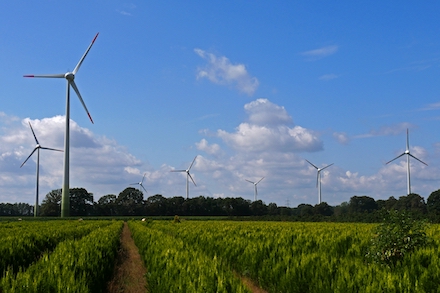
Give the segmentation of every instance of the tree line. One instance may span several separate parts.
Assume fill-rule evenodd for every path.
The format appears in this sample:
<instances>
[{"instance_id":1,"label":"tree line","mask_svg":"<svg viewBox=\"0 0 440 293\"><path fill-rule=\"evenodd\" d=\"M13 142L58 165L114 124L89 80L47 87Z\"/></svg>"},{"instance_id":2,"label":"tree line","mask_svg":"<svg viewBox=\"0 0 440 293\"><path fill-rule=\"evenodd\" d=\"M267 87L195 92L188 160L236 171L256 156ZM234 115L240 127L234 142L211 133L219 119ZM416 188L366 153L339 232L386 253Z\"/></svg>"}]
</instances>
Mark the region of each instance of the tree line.
<instances>
[{"instance_id":1,"label":"tree line","mask_svg":"<svg viewBox=\"0 0 440 293\"><path fill-rule=\"evenodd\" d=\"M352 196L349 201L336 206L330 206L325 202L315 205L301 204L296 207L278 206L274 203L266 204L260 200L254 201L238 198L216 198L200 196L188 199L181 197L166 198L159 194L151 196L146 199L141 191L132 187L128 187L117 196L113 194L104 195L95 202L92 194L83 188L70 188L70 216L205 216L252 217L260 219L273 219L307 221L336 221L359 222L376 222L381 220L381 210L396 210L407 211L417 218L428 218L433 222L440 222L440 190L432 192L425 203L424 197L414 193L397 198L391 197L386 200L377 200L368 196ZM60 216L61 189L55 189L46 195L40 207L40 216L48 217L53 216ZM33 206L25 203L0 203L0 216L33 216Z\"/></svg>"}]
</instances>

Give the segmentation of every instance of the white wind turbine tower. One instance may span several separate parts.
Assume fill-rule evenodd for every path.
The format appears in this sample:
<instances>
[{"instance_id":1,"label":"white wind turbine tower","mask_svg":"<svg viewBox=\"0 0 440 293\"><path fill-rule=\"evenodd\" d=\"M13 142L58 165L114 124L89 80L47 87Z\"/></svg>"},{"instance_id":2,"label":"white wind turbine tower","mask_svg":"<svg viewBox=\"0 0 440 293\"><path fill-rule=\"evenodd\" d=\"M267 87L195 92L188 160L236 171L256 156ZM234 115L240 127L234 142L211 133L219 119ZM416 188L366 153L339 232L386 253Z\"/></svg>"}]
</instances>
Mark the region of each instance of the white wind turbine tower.
<instances>
[{"instance_id":1,"label":"white wind turbine tower","mask_svg":"<svg viewBox=\"0 0 440 293\"><path fill-rule=\"evenodd\" d=\"M97 38L99 33L97 33L89 46L85 52L72 72L63 73L59 74L39 75L24 75L24 77L49 78L65 78L67 81L66 108L66 114L64 152L64 173L62 189L61 210L61 217L68 217L70 214L70 206L69 183L69 159L70 151L69 153L70 141L70 86L75 91L78 97L93 124L93 121L89 112L86 106L74 81L75 76L88 53Z\"/></svg>"},{"instance_id":2,"label":"white wind turbine tower","mask_svg":"<svg viewBox=\"0 0 440 293\"><path fill-rule=\"evenodd\" d=\"M257 189L257 184L265 178L266 177L262 177L261 179L256 182L255 182L245 179L246 181L252 183L254 186L254 201L258 200L257 199L257 194L258 196Z\"/></svg>"},{"instance_id":3,"label":"white wind turbine tower","mask_svg":"<svg viewBox=\"0 0 440 293\"><path fill-rule=\"evenodd\" d=\"M313 166L317 171L317 179L318 197L318 204L322 203L321 202L321 171L322 171L327 168L334 164L334 163L328 165L322 168L319 168L310 162L311 161L306 160L309 164Z\"/></svg>"},{"instance_id":4,"label":"white wind turbine tower","mask_svg":"<svg viewBox=\"0 0 440 293\"><path fill-rule=\"evenodd\" d=\"M427 164L416 157L410 153L409 146L409 131L407 128L407 137L406 150L401 154L395 158L390 161L389 161L385 164L388 164L393 161L405 155L407 155L407 193L408 195L411 194L410 175L410 157L411 157L428 166Z\"/></svg>"},{"instance_id":5,"label":"white wind turbine tower","mask_svg":"<svg viewBox=\"0 0 440 293\"><path fill-rule=\"evenodd\" d=\"M35 147L31 153L22 164L20 167L21 168L28 160L34 153L36 150L37 152L36 175L36 200L34 208L34 217L37 217L38 213L39 197L39 169L40 153L40 149L50 150L54 151L58 151L62 152L62 150L55 149L51 148L43 147L40 145L33 129L30 122L29 121L29 125L33 134L34 138L36 142L36 146Z\"/></svg>"},{"instance_id":6,"label":"white wind turbine tower","mask_svg":"<svg viewBox=\"0 0 440 293\"><path fill-rule=\"evenodd\" d=\"M184 170L171 170L171 172L185 172L187 174L186 183L186 199L190 198L189 197L189 178L190 178L195 186L197 186L195 182L190 173L190 170L194 163L197 157L197 155L193 160L191 164L188 169Z\"/></svg>"},{"instance_id":7,"label":"white wind turbine tower","mask_svg":"<svg viewBox=\"0 0 440 293\"><path fill-rule=\"evenodd\" d=\"M143 182L145 178L146 174L145 172L142 179L142 181L135 183L129 184L132 185L141 185L139 186L143 188L142 189L147 193L147 191L143 185Z\"/></svg>"}]
</instances>

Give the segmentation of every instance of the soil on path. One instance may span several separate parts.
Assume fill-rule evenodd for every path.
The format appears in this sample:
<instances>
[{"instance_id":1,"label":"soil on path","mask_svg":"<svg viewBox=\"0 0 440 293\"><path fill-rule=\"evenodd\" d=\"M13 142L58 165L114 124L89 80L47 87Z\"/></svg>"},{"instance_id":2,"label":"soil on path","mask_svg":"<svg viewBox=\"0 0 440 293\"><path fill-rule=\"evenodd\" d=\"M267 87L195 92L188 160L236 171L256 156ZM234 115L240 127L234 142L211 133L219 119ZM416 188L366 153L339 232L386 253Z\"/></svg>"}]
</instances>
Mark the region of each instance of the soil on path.
<instances>
[{"instance_id":1,"label":"soil on path","mask_svg":"<svg viewBox=\"0 0 440 293\"><path fill-rule=\"evenodd\" d=\"M147 292L147 285L145 275L147 271L143 263L138 250L131 235L131 233L126 222L124 224L120 239L121 243L121 247L118 253L117 261L115 267L112 280L108 283L107 292L112 293L130 293Z\"/></svg>"}]
</instances>

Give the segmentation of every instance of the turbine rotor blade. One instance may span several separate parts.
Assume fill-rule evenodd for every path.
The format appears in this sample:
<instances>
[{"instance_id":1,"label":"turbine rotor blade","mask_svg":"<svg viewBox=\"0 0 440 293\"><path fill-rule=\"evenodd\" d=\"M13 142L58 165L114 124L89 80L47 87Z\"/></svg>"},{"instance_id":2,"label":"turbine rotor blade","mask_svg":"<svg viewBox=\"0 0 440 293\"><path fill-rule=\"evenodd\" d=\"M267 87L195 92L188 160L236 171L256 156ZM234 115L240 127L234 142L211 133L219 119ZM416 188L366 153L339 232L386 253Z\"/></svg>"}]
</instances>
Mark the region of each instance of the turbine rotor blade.
<instances>
[{"instance_id":1,"label":"turbine rotor blade","mask_svg":"<svg viewBox=\"0 0 440 293\"><path fill-rule=\"evenodd\" d=\"M33 154L38 148L36 146L31 153L21 165L20 168L24 165Z\"/></svg>"},{"instance_id":2,"label":"turbine rotor blade","mask_svg":"<svg viewBox=\"0 0 440 293\"><path fill-rule=\"evenodd\" d=\"M253 184L254 184L256 183L246 179L244 180Z\"/></svg>"},{"instance_id":3,"label":"turbine rotor blade","mask_svg":"<svg viewBox=\"0 0 440 293\"><path fill-rule=\"evenodd\" d=\"M386 164L388 164L393 161L403 156L404 155L406 154L404 153L402 153L402 154L387 162Z\"/></svg>"},{"instance_id":4,"label":"turbine rotor blade","mask_svg":"<svg viewBox=\"0 0 440 293\"><path fill-rule=\"evenodd\" d=\"M307 162L315 168L318 169L320 169L312 163L306 159Z\"/></svg>"},{"instance_id":5,"label":"turbine rotor blade","mask_svg":"<svg viewBox=\"0 0 440 293\"><path fill-rule=\"evenodd\" d=\"M50 150L55 151L63 152L63 150L56 149L44 147L40 147L40 149Z\"/></svg>"},{"instance_id":6,"label":"turbine rotor blade","mask_svg":"<svg viewBox=\"0 0 440 293\"><path fill-rule=\"evenodd\" d=\"M331 163L333 164L328 165L321 169L319 170L321 171L333 165L335 163Z\"/></svg>"},{"instance_id":7,"label":"turbine rotor blade","mask_svg":"<svg viewBox=\"0 0 440 293\"><path fill-rule=\"evenodd\" d=\"M429 165L419 159L413 155L409 153L408 155L422 163L426 165L427 166Z\"/></svg>"},{"instance_id":8,"label":"turbine rotor blade","mask_svg":"<svg viewBox=\"0 0 440 293\"><path fill-rule=\"evenodd\" d=\"M90 50L95 41L99 34L99 31L95 36L91 43L85 52L76 66L72 73L75 74L76 74L82 64L82 63Z\"/></svg>"},{"instance_id":9,"label":"turbine rotor blade","mask_svg":"<svg viewBox=\"0 0 440 293\"><path fill-rule=\"evenodd\" d=\"M74 81L72 80L70 81L69 82L69 83L72 87L76 93L82 104L85 110L89 117L90 121L94 124L94 123L90 114L84 102L76 85Z\"/></svg>"},{"instance_id":10,"label":"turbine rotor blade","mask_svg":"<svg viewBox=\"0 0 440 293\"><path fill-rule=\"evenodd\" d=\"M23 75L23 77L32 78L65 78L65 73L61 74L55 74L39 75Z\"/></svg>"},{"instance_id":11,"label":"turbine rotor blade","mask_svg":"<svg viewBox=\"0 0 440 293\"><path fill-rule=\"evenodd\" d=\"M187 170L170 170L170 172L187 172Z\"/></svg>"},{"instance_id":12,"label":"turbine rotor blade","mask_svg":"<svg viewBox=\"0 0 440 293\"><path fill-rule=\"evenodd\" d=\"M262 177L260 180L255 183L256 184L257 184L265 178L266 177Z\"/></svg>"},{"instance_id":13,"label":"turbine rotor blade","mask_svg":"<svg viewBox=\"0 0 440 293\"><path fill-rule=\"evenodd\" d=\"M407 139L406 150L410 151L409 150L409 130L407 127Z\"/></svg>"},{"instance_id":14,"label":"turbine rotor blade","mask_svg":"<svg viewBox=\"0 0 440 293\"><path fill-rule=\"evenodd\" d=\"M189 168L188 167L188 172L190 170L194 163L197 157L197 155L196 155L191 164Z\"/></svg>"},{"instance_id":15,"label":"turbine rotor blade","mask_svg":"<svg viewBox=\"0 0 440 293\"><path fill-rule=\"evenodd\" d=\"M147 194L148 192L147 191L141 183L140 186L144 189Z\"/></svg>"},{"instance_id":16,"label":"turbine rotor blade","mask_svg":"<svg viewBox=\"0 0 440 293\"><path fill-rule=\"evenodd\" d=\"M144 173L141 183L142 184L145 178L146 174L147 173Z\"/></svg>"},{"instance_id":17,"label":"turbine rotor blade","mask_svg":"<svg viewBox=\"0 0 440 293\"><path fill-rule=\"evenodd\" d=\"M319 181L320 169L317 173L316 187L318 187L319 183L318 185Z\"/></svg>"},{"instance_id":18,"label":"turbine rotor blade","mask_svg":"<svg viewBox=\"0 0 440 293\"><path fill-rule=\"evenodd\" d=\"M189 172L187 172L187 174L192 181L195 186L197 186L194 180Z\"/></svg>"},{"instance_id":19,"label":"turbine rotor blade","mask_svg":"<svg viewBox=\"0 0 440 293\"><path fill-rule=\"evenodd\" d=\"M37 144L38 146L39 144L38 139L37 138L32 127L30 121L29 123L30 127L33 134L35 140Z\"/></svg>"}]
</instances>

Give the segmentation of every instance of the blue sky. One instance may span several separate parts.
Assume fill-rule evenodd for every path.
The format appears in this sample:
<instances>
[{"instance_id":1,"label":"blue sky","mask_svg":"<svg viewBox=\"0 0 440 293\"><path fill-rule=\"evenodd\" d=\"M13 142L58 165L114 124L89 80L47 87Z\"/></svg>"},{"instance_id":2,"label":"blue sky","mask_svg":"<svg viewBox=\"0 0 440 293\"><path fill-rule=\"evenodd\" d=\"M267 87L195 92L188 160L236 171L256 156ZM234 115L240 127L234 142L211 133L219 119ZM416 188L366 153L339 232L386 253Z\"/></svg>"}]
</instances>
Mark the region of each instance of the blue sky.
<instances>
[{"instance_id":1,"label":"blue sky","mask_svg":"<svg viewBox=\"0 0 440 293\"><path fill-rule=\"evenodd\" d=\"M95 201L105 194L117 194L146 175L144 185L148 192L145 197L160 194L166 197L185 196L185 175L169 171L187 168L194 157L198 156L191 171L197 186L190 185L190 196L233 197L253 198L253 186L244 179L255 181L265 177L258 185L258 198L266 202L292 206L317 203L316 170L305 159L320 167L334 163L322 173L322 200L332 205L340 204L355 195L367 195L379 200L406 195L406 159L384 164L406 150L406 128L410 130L410 152L430 166L411 160L412 191L427 199L430 193L440 188L440 141L438 129L440 116L440 28L438 19L440 3L436 1L385 1L341 1L337 3L320 1L159 1L73 1L8 1L0 3L0 202L34 202L36 156L20 167L35 145L28 123L30 121L42 146L63 149L66 81L59 79L26 79L22 75L63 73L73 69L98 31L99 36L77 74L75 81L95 123L91 124L79 100L72 92L71 101L71 156L70 187L83 187L94 194ZM62 185L63 157L60 153L42 150L40 161L40 198Z\"/></svg>"}]
</instances>

